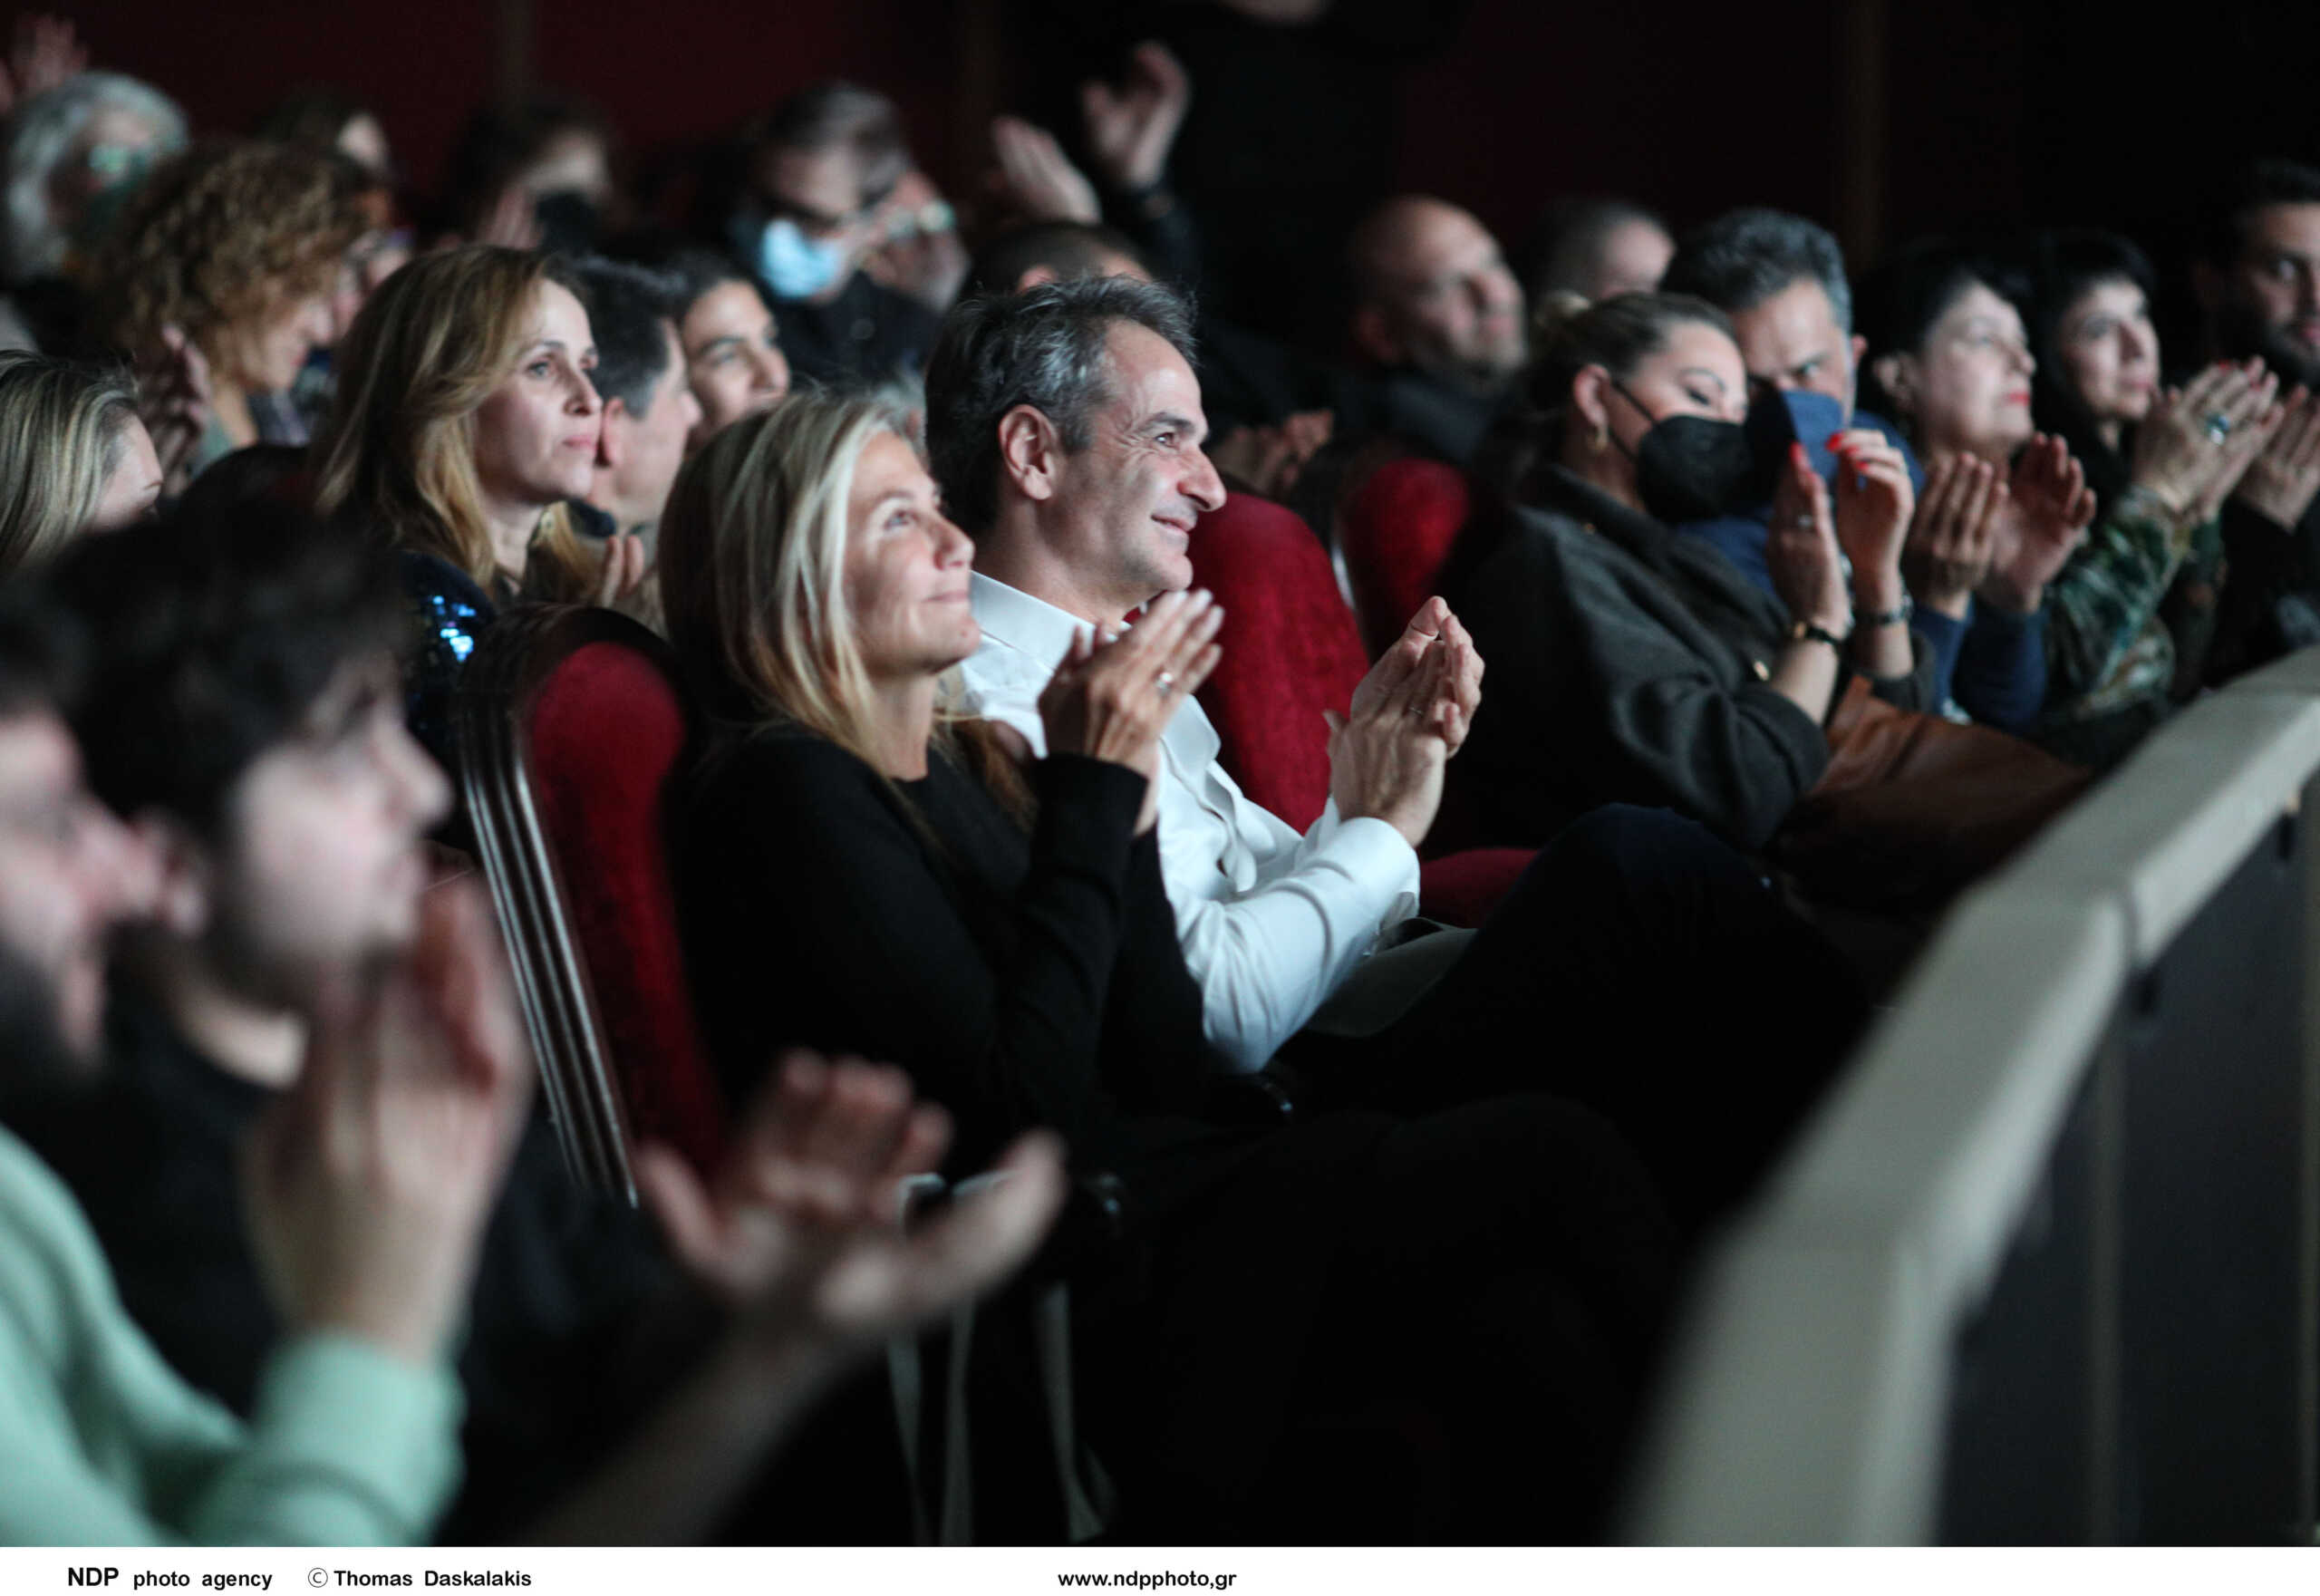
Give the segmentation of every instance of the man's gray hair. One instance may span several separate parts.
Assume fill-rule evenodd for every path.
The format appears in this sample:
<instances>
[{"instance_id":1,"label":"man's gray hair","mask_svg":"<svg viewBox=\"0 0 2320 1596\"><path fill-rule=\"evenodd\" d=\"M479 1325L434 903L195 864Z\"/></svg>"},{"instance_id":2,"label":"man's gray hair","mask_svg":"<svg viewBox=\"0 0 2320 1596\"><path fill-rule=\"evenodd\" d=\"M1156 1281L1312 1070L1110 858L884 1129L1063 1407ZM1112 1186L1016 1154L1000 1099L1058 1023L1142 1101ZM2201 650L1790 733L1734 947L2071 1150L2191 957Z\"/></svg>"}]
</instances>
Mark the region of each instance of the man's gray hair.
<instances>
[{"instance_id":1,"label":"man's gray hair","mask_svg":"<svg viewBox=\"0 0 2320 1596\"><path fill-rule=\"evenodd\" d=\"M114 73L86 72L29 99L17 111L7 130L4 157L6 210L5 235L0 235L0 270L10 283L20 284L56 274L63 265L70 240L52 223L48 189L55 168L92 119L103 110L121 110L153 123L163 135L159 155L169 155L186 144L187 124L181 110L162 92L139 80Z\"/></svg>"},{"instance_id":2,"label":"man's gray hair","mask_svg":"<svg viewBox=\"0 0 2320 1596\"><path fill-rule=\"evenodd\" d=\"M926 446L932 472L942 492L946 514L972 537L987 532L996 517L1001 465L998 429L1002 417L1026 404L1049 418L1066 451L1078 452L1093 442L1095 413L1113 397L1107 338L1116 324L1140 325L1165 340L1191 363L1195 353L1193 312L1186 299L1165 286L1122 277L1097 277L1043 285L1021 294L972 298L952 308L926 372Z\"/></svg>"},{"instance_id":3,"label":"man's gray hair","mask_svg":"<svg viewBox=\"0 0 2320 1596\"><path fill-rule=\"evenodd\" d=\"M1731 314L1748 311L1803 279L1811 278L1823 288L1838 327L1849 334L1853 327L1852 296L1840 245L1829 230L1804 218L1770 208L1752 208L1728 212L1684 237L1661 284L1664 292L1688 294L1706 300Z\"/></svg>"}]
</instances>

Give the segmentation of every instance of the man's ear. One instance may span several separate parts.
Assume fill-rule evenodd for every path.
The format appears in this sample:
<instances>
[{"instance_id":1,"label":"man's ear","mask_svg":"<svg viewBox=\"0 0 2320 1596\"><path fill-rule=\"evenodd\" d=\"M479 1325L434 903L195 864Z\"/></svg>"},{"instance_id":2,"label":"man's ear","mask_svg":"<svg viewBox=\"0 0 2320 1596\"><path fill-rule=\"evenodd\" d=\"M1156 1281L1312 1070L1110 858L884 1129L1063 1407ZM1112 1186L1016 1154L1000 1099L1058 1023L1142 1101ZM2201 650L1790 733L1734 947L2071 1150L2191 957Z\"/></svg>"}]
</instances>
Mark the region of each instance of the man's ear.
<instances>
[{"instance_id":1,"label":"man's ear","mask_svg":"<svg viewBox=\"0 0 2320 1596\"><path fill-rule=\"evenodd\" d=\"M630 418L624 400L614 398L604 401L594 464L600 469L612 470L618 469L626 458L626 430Z\"/></svg>"},{"instance_id":2,"label":"man's ear","mask_svg":"<svg viewBox=\"0 0 2320 1596\"><path fill-rule=\"evenodd\" d=\"M1019 404L1000 418L998 428L1002 473L1023 497L1042 503L1058 493L1062 450L1055 425L1046 414L1030 404Z\"/></svg>"},{"instance_id":3,"label":"man's ear","mask_svg":"<svg viewBox=\"0 0 2320 1596\"><path fill-rule=\"evenodd\" d=\"M158 885L154 919L165 933L178 940L190 940L204 933L216 913L217 873L210 851L179 819L158 810L146 810L130 822L130 829L145 846L156 864Z\"/></svg>"},{"instance_id":4,"label":"man's ear","mask_svg":"<svg viewBox=\"0 0 2320 1596\"><path fill-rule=\"evenodd\" d=\"M1893 353L1879 356L1870 363L1869 370L1880 385L1892 400L1896 408L1907 414L1914 413L1917 402L1915 385L1918 372L1916 359L1905 353Z\"/></svg>"},{"instance_id":5,"label":"man's ear","mask_svg":"<svg viewBox=\"0 0 2320 1596\"><path fill-rule=\"evenodd\" d=\"M1868 348L1866 336L1855 334L1850 340L1851 370L1857 374L1862 368L1861 363Z\"/></svg>"},{"instance_id":6,"label":"man's ear","mask_svg":"<svg viewBox=\"0 0 2320 1596\"><path fill-rule=\"evenodd\" d=\"M1395 366L1404 363L1406 356L1406 347L1395 333L1392 319L1383 305L1370 302L1358 306L1353 314L1350 329L1355 346L1364 355L1381 365Z\"/></svg>"}]
</instances>

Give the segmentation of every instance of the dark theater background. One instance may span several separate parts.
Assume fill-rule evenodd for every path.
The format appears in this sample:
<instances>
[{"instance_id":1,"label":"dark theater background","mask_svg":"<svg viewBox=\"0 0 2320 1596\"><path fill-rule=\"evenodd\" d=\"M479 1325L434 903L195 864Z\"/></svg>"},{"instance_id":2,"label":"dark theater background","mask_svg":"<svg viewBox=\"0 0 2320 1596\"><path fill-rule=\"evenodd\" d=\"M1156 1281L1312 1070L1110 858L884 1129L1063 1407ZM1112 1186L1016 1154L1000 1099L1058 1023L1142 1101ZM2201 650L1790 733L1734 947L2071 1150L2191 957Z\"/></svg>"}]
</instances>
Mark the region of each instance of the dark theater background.
<instances>
[{"instance_id":1,"label":"dark theater background","mask_svg":"<svg viewBox=\"0 0 2320 1596\"><path fill-rule=\"evenodd\" d=\"M1880 0L1777 0L1748 5L1556 4L1556 0L1343 0L1415 42L1396 66L1390 122L1378 129L1391 164L1356 181L1436 191L1467 203L1511 241L1556 192L1630 192L1684 224L1743 200L1793 208L1832 220L1861 263L1894 240L1929 229L2024 220L2122 222L2170 252L2157 218L2178 213L2206 174L2248 152L2320 156L2320 102L2310 83L2320 57L2320 7L2305 5L2209 5L2154 17L2096 0L1951 0L1928 6ZM214 7L130 0L65 5L100 63L150 79L181 99L201 128L243 130L290 83L339 83L379 105L416 187L430 187L463 115L487 95L529 84L575 90L605 107L629 140L641 169L718 136L796 86L830 75L851 75L894 94L936 179L957 189L982 157L975 131L994 111L1055 103L1039 73L1067 15L1074 26L1178 35L1201 27L1211 8L1187 4L1124 7L1101 0L413 0L320 7L306 0L241 0ZM1194 126L1236 114L1195 81Z\"/></svg>"}]
</instances>

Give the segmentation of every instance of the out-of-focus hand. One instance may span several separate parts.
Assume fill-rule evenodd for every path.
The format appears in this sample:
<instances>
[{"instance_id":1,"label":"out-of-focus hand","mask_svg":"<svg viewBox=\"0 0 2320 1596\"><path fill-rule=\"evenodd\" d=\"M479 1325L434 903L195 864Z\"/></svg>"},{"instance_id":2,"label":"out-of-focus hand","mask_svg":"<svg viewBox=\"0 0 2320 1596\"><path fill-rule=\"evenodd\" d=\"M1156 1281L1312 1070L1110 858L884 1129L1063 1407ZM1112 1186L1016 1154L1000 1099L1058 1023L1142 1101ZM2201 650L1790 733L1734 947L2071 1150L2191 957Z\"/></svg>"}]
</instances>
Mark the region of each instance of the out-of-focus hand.
<instances>
[{"instance_id":1,"label":"out-of-focus hand","mask_svg":"<svg viewBox=\"0 0 2320 1596\"><path fill-rule=\"evenodd\" d=\"M1851 563L1857 607L1880 612L1897 608L1904 593L1900 561L1916 502L1906 460L1899 449L1873 429L1856 429L1837 434L1829 444L1839 459L1833 501L1834 532L1840 547Z\"/></svg>"},{"instance_id":2,"label":"out-of-focus hand","mask_svg":"<svg viewBox=\"0 0 2320 1596\"><path fill-rule=\"evenodd\" d=\"M2278 424L2242 474L2232 497L2281 527L2297 527L2320 491L2320 395L2298 388L2285 401Z\"/></svg>"},{"instance_id":3,"label":"out-of-focus hand","mask_svg":"<svg viewBox=\"0 0 2320 1596\"><path fill-rule=\"evenodd\" d=\"M1066 155L1049 131L1013 116L1000 116L991 123L991 141L998 164L999 191L1012 209L1026 218L1093 224L1100 219L1100 206L1093 186Z\"/></svg>"},{"instance_id":4,"label":"out-of-focus hand","mask_svg":"<svg viewBox=\"0 0 2320 1596\"><path fill-rule=\"evenodd\" d=\"M2209 366L2182 389L2163 391L2136 429L2130 469L2132 485L2151 493L2173 513L2180 525L2197 524L2202 506L2221 501L2252 457L2245 449L2247 428L2272 409L2278 381L2257 361Z\"/></svg>"},{"instance_id":5,"label":"out-of-focus hand","mask_svg":"<svg viewBox=\"0 0 2320 1596\"><path fill-rule=\"evenodd\" d=\"M1774 588L1794 619L1815 624L1842 639L1852 630L1852 610L1836 541L1830 495L1801 443L1792 445L1789 459L1776 485L1765 558Z\"/></svg>"},{"instance_id":6,"label":"out-of-focus hand","mask_svg":"<svg viewBox=\"0 0 2320 1596\"><path fill-rule=\"evenodd\" d=\"M1191 99L1190 80L1180 62L1164 44L1148 41L1135 47L1126 82L1117 89L1097 79L1081 84L1080 93L1090 156L1107 181L1118 191L1136 194L1159 183Z\"/></svg>"},{"instance_id":7,"label":"out-of-focus hand","mask_svg":"<svg viewBox=\"0 0 2320 1596\"><path fill-rule=\"evenodd\" d=\"M1925 491L1917 508L1903 554L1904 569L1913 594L1925 608L1963 621L1972 596L1988 575L1996 552L1998 529L2007 498L2007 487L1996 466L1974 455L1953 453L1936 458L1929 466Z\"/></svg>"},{"instance_id":8,"label":"out-of-focus hand","mask_svg":"<svg viewBox=\"0 0 2320 1596\"><path fill-rule=\"evenodd\" d=\"M2065 565L2096 512L2096 497L2085 483L2083 469L2062 439L2037 433L2016 458L1999 523L1990 581L1992 593L2002 605L2021 614L2038 607L2044 587Z\"/></svg>"},{"instance_id":9,"label":"out-of-focus hand","mask_svg":"<svg viewBox=\"0 0 2320 1596\"><path fill-rule=\"evenodd\" d=\"M317 1017L301 1079L260 1123L245 1158L245 1191L255 1249L285 1320L302 1329L335 1330L364 1339L412 1363L435 1359L469 1290L482 1229L524 1119L533 1072L504 955L480 887L467 879L435 887L421 896L421 928L411 955L365 992L334 992Z\"/></svg>"},{"instance_id":10,"label":"out-of-focus hand","mask_svg":"<svg viewBox=\"0 0 2320 1596\"><path fill-rule=\"evenodd\" d=\"M527 250L539 248L544 237L536 215L535 197L521 185L510 184L501 189L478 222L474 242Z\"/></svg>"},{"instance_id":11,"label":"out-of-focus hand","mask_svg":"<svg viewBox=\"0 0 2320 1596\"><path fill-rule=\"evenodd\" d=\"M165 324L160 331L160 346L140 353L137 377L139 414L152 440L162 476L162 498L175 498L189 485L200 447L211 421L213 394L208 360L176 324Z\"/></svg>"},{"instance_id":12,"label":"out-of-focus hand","mask_svg":"<svg viewBox=\"0 0 2320 1596\"><path fill-rule=\"evenodd\" d=\"M1306 465L1331 439L1335 416L1330 411L1292 413L1279 426L1240 426L1207 449L1217 469L1259 496L1279 499L1293 489Z\"/></svg>"},{"instance_id":13,"label":"out-of-focus hand","mask_svg":"<svg viewBox=\"0 0 2320 1596\"><path fill-rule=\"evenodd\" d=\"M938 1166L949 1141L949 1119L940 1108L914 1104L907 1078L895 1069L799 1052L784 1059L751 1111L717 1178L706 1184L677 1153L657 1145L641 1148L634 1169L640 1193L659 1219L679 1262L737 1315L743 1329L768 1355L844 1357L900 1334L997 1285L1030 1256L1051 1223L1065 1190L1060 1144L1039 1132L1017 1142L998 1166L999 1179L904 1233L898 1223L901 1182Z\"/></svg>"},{"instance_id":14,"label":"out-of-focus hand","mask_svg":"<svg viewBox=\"0 0 2320 1596\"><path fill-rule=\"evenodd\" d=\"M633 533L614 533L605 540L591 601L595 605L611 608L622 606L624 601L632 601L645 581L650 567L642 537Z\"/></svg>"}]
</instances>

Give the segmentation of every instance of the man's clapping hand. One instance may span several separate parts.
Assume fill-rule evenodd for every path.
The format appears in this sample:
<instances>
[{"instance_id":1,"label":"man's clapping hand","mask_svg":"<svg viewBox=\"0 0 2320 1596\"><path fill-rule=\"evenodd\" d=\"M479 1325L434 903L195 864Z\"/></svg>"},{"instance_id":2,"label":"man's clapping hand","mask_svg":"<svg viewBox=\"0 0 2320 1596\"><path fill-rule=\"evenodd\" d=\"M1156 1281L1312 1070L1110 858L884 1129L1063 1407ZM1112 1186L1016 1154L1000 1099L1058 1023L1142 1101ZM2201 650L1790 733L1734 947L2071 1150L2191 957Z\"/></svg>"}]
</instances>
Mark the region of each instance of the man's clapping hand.
<instances>
[{"instance_id":1,"label":"man's clapping hand","mask_svg":"<svg viewBox=\"0 0 2320 1596\"><path fill-rule=\"evenodd\" d=\"M1347 716L1329 712L1331 793L1342 818L1372 817L1387 821L1415 847L1422 842L1439 808L1445 762L1463 745L1480 701L1484 663L1470 635L1440 597L1430 598L1356 689Z\"/></svg>"}]
</instances>

